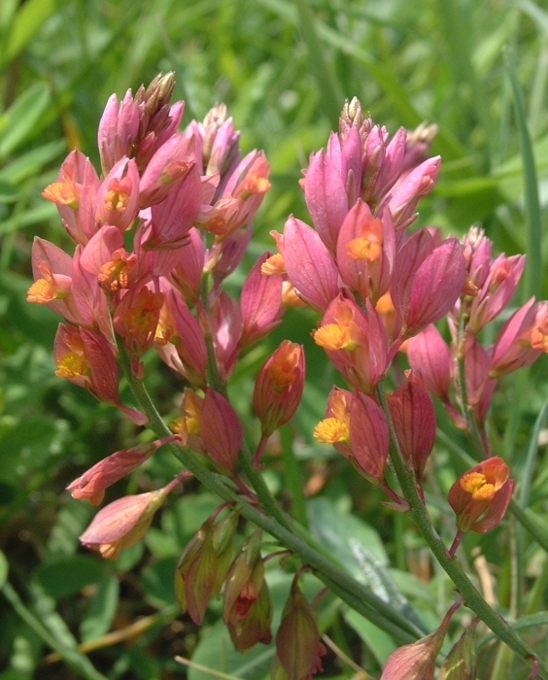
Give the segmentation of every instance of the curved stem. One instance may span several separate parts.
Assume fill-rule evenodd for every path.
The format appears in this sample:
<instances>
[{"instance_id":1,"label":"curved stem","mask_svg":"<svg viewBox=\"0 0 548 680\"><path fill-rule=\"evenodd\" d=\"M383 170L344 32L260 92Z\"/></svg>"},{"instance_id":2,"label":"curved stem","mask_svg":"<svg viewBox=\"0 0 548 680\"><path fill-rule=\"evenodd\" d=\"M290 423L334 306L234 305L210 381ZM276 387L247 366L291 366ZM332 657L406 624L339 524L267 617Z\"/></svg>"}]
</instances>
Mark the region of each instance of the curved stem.
<instances>
[{"instance_id":1,"label":"curved stem","mask_svg":"<svg viewBox=\"0 0 548 680\"><path fill-rule=\"evenodd\" d=\"M359 613L403 644L412 642L423 633L401 613L392 606L374 594L371 589L357 581L327 556L311 545L312 539L307 534L305 529L283 514L277 505L276 517L266 516L263 512L249 504L246 499L220 480L219 476L209 471L196 454L175 444L165 445L196 478L210 491L226 502L234 503L234 510L243 517L274 537L304 563L311 566L320 580L345 602ZM120 347L120 363L134 395L141 408L150 418L149 426L160 438L171 433L155 407L142 381L135 379L131 374L128 356L124 348ZM252 470L259 488L264 484L264 480Z\"/></svg>"},{"instance_id":2,"label":"curved stem","mask_svg":"<svg viewBox=\"0 0 548 680\"><path fill-rule=\"evenodd\" d=\"M443 542L431 523L430 518L417 490L414 475L407 468L401 452L388 406L386 395L383 385L379 382L376 392L379 403L385 414L390 433L390 457L404 497L410 505L412 514L418 529L439 563L464 598L467 605L491 630L502 641L522 658L526 658L530 655L534 656L534 652L489 605L468 578L459 563L451 557ZM548 679L548 664L539 659L539 667L545 675L541 676Z\"/></svg>"}]
</instances>

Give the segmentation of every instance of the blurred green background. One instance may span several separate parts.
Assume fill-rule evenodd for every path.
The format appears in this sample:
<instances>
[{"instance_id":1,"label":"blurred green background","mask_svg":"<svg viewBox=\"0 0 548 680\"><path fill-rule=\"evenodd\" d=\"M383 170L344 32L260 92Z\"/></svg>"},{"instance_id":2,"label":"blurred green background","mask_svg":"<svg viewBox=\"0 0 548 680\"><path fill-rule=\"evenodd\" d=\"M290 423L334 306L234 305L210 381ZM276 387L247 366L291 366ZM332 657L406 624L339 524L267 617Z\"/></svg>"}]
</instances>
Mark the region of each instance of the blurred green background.
<instances>
[{"instance_id":1,"label":"blurred green background","mask_svg":"<svg viewBox=\"0 0 548 680\"><path fill-rule=\"evenodd\" d=\"M419 224L435 224L460 237L473 223L482 226L501 252L529 252L527 291L547 296L545 224L548 189L548 9L543 2L500 0L383 0L237 0L1 0L0 5L0 550L0 583L9 574L0 609L0 680L183 677L187 671L172 660L176 652L243 678L262 678L267 673L271 650L234 659L218 622L219 607L214 605L202 632L177 614L172 595L172 570L179 552L217 502L191 483L147 534L146 543L129 551L114 565L78 549L78 538L94 511L70 499L63 487L102 456L147 437L83 391L55 377L52 346L58 320L50 310L25 303L31 279L30 254L34 235L68 246L54 206L40 197L69 150L77 145L97 166L96 129L108 96L148 83L158 72L176 72L175 96L186 100L185 122L202 117L215 102L225 101L241 135L242 150L263 148L272 167L272 188L255 221L255 235L243 268L248 270L260 252L274 247L268 231L281 230L288 214L308 219L298 180L311 152L324 146L346 98L359 97L365 110L393 134L400 125L412 129L424 120L440 127L432 149L444 159L437 189L421 206ZM231 386L239 413L248 414L254 372L283 336L306 344L309 376L305 398L288 438L294 439L303 478L320 479L321 494L308 504L312 520L369 544L382 564L391 564L399 584L433 627L449 597L450 583L431 566L420 541L404 520L379 507L377 493L351 475L346 463L314 445L311 434L334 378L321 353L309 344L314 315L290 313L272 338L243 358ZM548 393L545 363L538 363L527 381L508 380L495 401L491 437L520 472L530 431ZM497 568L499 605L517 615L545 610L547 561L534 542L524 543L521 575L527 599L513 602L511 544L492 536L484 538L482 548ZM394 643L358 617L336 614L323 623L340 646L376 677ZM160 453L147 467L117 486L107 498L158 487L178 470L177 462ZM164 413L174 412L179 384L150 356L147 381ZM526 468L534 477L530 506L546 519L546 456ZM443 491L462 468L441 438L435 475ZM324 674L349 678L353 672L331 653ZM289 579L272 573L276 605L282 607ZM275 491L284 487L283 466L275 465L268 478ZM521 118L510 80L513 72L524 102ZM528 671L516 664L508 677L525 677ZM245 273L230 278L229 288L236 291ZM105 637L112 630L124 631L125 640ZM83 642L97 648L86 656L77 644ZM480 540L472 537L466 545L469 557ZM140 620L139 636L127 627ZM529 139L538 175L527 153ZM432 499L434 516L444 502ZM192 680L209 677L193 669ZM487 656L491 668L502 660ZM47 656L54 649L61 660Z\"/></svg>"}]
</instances>

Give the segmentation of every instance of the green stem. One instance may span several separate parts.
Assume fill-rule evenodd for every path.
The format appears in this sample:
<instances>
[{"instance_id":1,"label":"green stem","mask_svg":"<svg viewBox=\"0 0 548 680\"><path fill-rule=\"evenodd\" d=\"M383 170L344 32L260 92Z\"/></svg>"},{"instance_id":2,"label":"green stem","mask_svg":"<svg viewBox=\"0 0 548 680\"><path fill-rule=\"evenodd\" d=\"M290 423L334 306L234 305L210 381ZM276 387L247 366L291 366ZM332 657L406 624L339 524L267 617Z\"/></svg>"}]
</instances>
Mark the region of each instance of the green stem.
<instances>
[{"instance_id":1,"label":"green stem","mask_svg":"<svg viewBox=\"0 0 548 680\"><path fill-rule=\"evenodd\" d=\"M379 382L376 392L379 403L385 414L390 432L390 450L391 460L404 497L410 505L412 514L418 529L441 566L451 579L460 593L464 598L466 603L500 640L504 642L522 658L534 656L534 652L489 605L468 578L459 563L451 558L447 549L432 524L427 511L420 498L413 473L408 469L401 452L392 420L390 414L384 386ZM548 678L548 663L539 659L539 670L546 674L538 677Z\"/></svg>"},{"instance_id":2,"label":"green stem","mask_svg":"<svg viewBox=\"0 0 548 680\"><path fill-rule=\"evenodd\" d=\"M221 481L218 476L209 471L194 453L175 444L165 445L199 481L210 491L225 501L233 503L237 512L243 517L276 538L285 547L292 551L296 557L312 567L320 580L333 589L339 597L366 618L404 644L414 640L422 634L406 617L372 592L370 588L360 583L339 567L331 559L309 544L313 541L306 533L305 529L285 516L280 516L281 509L276 509L276 518L269 517L248 503L239 495ZM129 359L124 347L120 346L120 363L139 406L149 416L149 427L160 437L172 434L158 412L143 383L132 376ZM261 477L252 471L258 479L254 479L260 489L262 484L270 494Z\"/></svg>"}]
</instances>

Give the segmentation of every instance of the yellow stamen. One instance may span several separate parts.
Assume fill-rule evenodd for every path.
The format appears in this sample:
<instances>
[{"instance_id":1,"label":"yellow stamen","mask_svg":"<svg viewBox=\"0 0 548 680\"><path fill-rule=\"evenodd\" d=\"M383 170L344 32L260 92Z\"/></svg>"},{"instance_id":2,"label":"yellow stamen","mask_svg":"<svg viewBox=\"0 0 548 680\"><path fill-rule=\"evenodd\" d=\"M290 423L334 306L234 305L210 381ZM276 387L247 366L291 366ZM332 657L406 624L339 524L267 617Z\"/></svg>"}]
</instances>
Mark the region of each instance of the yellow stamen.
<instances>
[{"instance_id":1,"label":"yellow stamen","mask_svg":"<svg viewBox=\"0 0 548 680\"><path fill-rule=\"evenodd\" d=\"M331 417L319 422L314 429L313 435L320 443L331 444L339 442L349 443L349 431L348 424L341 420L340 419Z\"/></svg>"}]
</instances>

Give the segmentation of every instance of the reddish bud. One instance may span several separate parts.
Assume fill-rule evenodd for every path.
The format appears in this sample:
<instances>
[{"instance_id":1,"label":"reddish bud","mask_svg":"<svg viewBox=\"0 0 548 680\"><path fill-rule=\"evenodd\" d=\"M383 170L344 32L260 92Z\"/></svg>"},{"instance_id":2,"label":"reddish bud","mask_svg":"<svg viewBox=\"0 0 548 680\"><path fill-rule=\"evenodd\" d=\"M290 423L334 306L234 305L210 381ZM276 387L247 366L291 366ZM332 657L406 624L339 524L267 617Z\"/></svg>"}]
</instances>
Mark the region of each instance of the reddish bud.
<instances>
[{"instance_id":1,"label":"reddish bud","mask_svg":"<svg viewBox=\"0 0 548 680\"><path fill-rule=\"evenodd\" d=\"M200 420L200 428L203 446L210 459L226 474L230 476L235 472L236 461L242 445L243 436L241 423L235 411L228 401L223 396L209 387L205 393Z\"/></svg>"},{"instance_id":2,"label":"reddish bud","mask_svg":"<svg viewBox=\"0 0 548 680\"><path fill-rule=\"evenodd\" d=\"M315 673L322 670L321 657L327 653L321 641L315 617L309 604L298 585L294 582L282 615L282 619L276 637L276 654L271 671L271 680L310 680Z\"/></svg>"},{"instance_id":3,"label":"reddish bud","mask_svg":"<svg viewBox=\"0 0 548 680\"><path fill-rule=\"evenodd\" d=\"M92 505L99 505L104 497L105 489L122 479L138 468L162 446L176 439L175 437L167 437L147 444L143 444L116 452L100 461L71 483L66 489L70 491L73 498L87 500Z\"/></svg>"},{"instance_id":4,"label":"reddish bud","mask_svg":"<svg viewBox=\"0 0 548 680\"><path fill-rule=\"evenodd\" d=\"M305 361L303 347L285 339L261 368L256 380L253 399L253 408L261 422L263 435L270 436L273 432L292 418L301 400L304 385L305 371Z\"/></svg>"}]
</instances>

